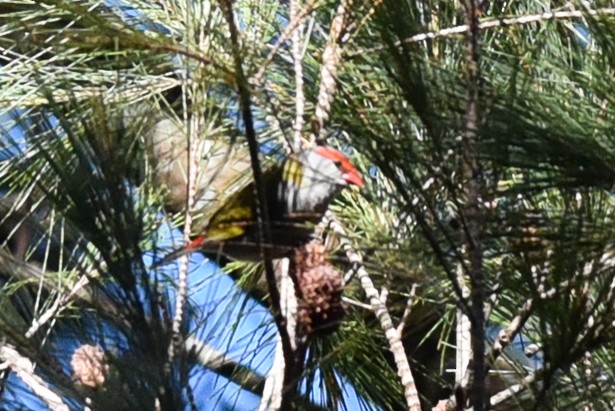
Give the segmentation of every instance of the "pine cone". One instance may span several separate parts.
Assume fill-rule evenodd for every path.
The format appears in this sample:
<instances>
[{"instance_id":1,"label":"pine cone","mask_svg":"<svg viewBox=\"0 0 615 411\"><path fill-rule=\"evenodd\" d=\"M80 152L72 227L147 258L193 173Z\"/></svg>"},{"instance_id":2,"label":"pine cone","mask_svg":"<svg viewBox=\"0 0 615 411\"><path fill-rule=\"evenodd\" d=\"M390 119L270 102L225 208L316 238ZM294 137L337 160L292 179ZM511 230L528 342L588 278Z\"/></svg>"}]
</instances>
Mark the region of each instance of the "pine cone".
<instances>
[{"instance_id":1,"label":"pine cone","mask_svg":"<svg viewBox=\"0 0 615 411\"><path fill-rule=\"evenodd\" d=\"M91 345L83 345L76 349L71 358L71 366L73 370L74 377L80 384L93 388L101 387L105 382L105 377L108 372L109 367L106 363L104 353L100 347Z\"/></svg>"},{"instance_id":2,"label":"pine cone","mask_svg":"<svg viewBox=\"0 0 615 411\"><path fill-rule=\"evenodd\" d=\"M343 281L339 273L326 259L325 247L321 243L313 242L307 244L302 248L297 249L294 262L300 293L298 304L298 321L305 329L308 334L315 333L328 334L336 330L344 316L344 309L341 299L343 288Z\"/></svg>"}]
</instances>

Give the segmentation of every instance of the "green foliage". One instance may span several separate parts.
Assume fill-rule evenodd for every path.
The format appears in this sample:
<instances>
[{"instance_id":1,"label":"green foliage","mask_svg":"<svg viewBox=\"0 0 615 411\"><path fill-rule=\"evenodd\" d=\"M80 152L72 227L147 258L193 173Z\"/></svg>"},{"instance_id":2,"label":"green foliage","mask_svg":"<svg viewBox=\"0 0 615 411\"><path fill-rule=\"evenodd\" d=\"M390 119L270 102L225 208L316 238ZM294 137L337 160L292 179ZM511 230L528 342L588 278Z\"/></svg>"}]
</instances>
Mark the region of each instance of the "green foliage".
<instances>
[{"instance_id":1,"label":"green foliage","mask_svg":"<svg viewBox=\"0 0 615 411\"><path fill-rule=\"evenodd\" d=\"M3 146L20 154L0 162L0 184L9 194L0 205L3 241L0 335L37 363L56 391L82 405L89 396L103 409L151 409L161 387L168 395L161 409L177 409L185 400L190 359L180 355L165 372L170 334L169 301L150 277L142 257L156 246L165 196L144 137L160 112L171 117L193 141L212 141L243 145L243 125L236 121L236 86L228 28L218 3L124 1L138 12L128 14L98 2L53 0L42 2L17 1L0 4L0 76ZM613 185L615 180L614 95L615 20L613 13L511 22L481 29L478 152L480 164L482 245L489 300L488 323L507 327L529 300L533 303L521 332L541 348L545 366L524 394L498 405L502 409L551 409L612 408L614 292ZM332 207L378 289L389 290L388 308L395 321L405 320L404 342L426 408L450 394L454 361L454 315L461 304L457 279L469 279L464 245L466 185L463 175L466 95L465 61L468 41L465 34L441 33L421 40L412 36L463 25L463 10L454 2L386 0L350 4L338 82L327 135L331 143L349 150L369 184L361 193L347 193ZM330 337L311 339L303 378L308 392L296 401L307 409L311 393L320 392L324 409L347 409L341 377L355 388L363 408L403 409L403 393L380 326L372 311L353 305L340 329ZM289 12L286 2L263 0L234 2L242 34L239 44L243 67L250 82L260 142L279 147L291 140L295 109L293 57L285 37ZM81 392L44 349L67 330L113 323L132 351L132 359L109 347L115 395L93 397L93 392ZM338 2L321 1L304 20L305 111L312 116L317 99L323 51ZM480 17L486 22L555 11L586 10L581 2L492 1ZM490 380L495 394L535 372L509 350L493 366ZM257 280L260 270L236 265L243 275L238 283L267 306L267 297ZM31 336L24 337L36 319L58 301L63 309ZM353 279L344 290L349 301L365 302L364 292ZM419 285L410 317L403 318L412 285ZM91 284L69 299L76 280L85 276ZM343 251L332 258L341 271L349 268ZM139 103L147 107L129 122L126 116ZM35 245L23 250L19 238L36 239ZM26 145L15 135L15 126L25 129ZM235 325L219 321L214 327L232 329ZM278 40L283 44L273 56L267 57ZM134 390L133 395L121 390L126 381ZM172 221L185 221L182 211Z\"/></svg>"}]
</instances>

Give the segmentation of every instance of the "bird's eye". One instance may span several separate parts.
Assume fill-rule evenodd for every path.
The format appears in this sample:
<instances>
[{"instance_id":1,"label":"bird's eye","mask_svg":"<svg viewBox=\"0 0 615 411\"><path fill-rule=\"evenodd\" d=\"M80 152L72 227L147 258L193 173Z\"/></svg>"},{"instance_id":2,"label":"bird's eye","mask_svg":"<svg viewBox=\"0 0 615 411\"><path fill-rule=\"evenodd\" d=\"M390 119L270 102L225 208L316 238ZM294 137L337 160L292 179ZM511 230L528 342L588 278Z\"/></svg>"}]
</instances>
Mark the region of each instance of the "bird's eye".
<instances>
[{"instance_id":1,"label":"bird's eye","mask_svg":"<svg viewBox=\"0 0 615 411\"><path fill-rule=\"evenodd\" d=\"M339 168L343 167L342 166L342 161L340 160L336 160L338 161L334 161L334 165Z\"/></svg>"}]
</instances>

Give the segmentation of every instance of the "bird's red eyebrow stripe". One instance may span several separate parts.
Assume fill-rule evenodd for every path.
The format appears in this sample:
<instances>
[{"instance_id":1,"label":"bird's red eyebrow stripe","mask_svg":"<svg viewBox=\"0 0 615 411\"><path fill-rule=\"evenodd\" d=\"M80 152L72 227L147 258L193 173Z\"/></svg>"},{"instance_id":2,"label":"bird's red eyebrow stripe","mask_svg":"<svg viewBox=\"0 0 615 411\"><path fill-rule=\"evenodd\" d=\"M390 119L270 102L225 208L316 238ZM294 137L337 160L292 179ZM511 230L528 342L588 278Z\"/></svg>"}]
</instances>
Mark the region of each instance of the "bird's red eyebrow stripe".
<instances>
[{"instance_id":1,"label":"bird's red eyebrow stripe","mask_svg":"<svg viewBox=\"0 0 615 411\"><path fill-rule=\"evenodd\" d=\"M317 146L315 150L322 156L326 158L330 159L334 161L341 161L341 170L347 171L356 170L356 169L344 154L336 150L327 147L321 146Z\"/></svg>"}]
</instances>

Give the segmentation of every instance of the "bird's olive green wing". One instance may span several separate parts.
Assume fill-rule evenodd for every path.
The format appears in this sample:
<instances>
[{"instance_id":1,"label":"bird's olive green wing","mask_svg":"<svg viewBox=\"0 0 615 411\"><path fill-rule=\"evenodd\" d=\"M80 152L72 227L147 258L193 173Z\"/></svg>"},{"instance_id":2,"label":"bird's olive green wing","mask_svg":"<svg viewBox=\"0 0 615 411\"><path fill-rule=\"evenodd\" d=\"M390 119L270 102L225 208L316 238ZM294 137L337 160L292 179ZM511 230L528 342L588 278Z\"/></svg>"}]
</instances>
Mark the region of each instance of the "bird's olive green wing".
<instances>
[{"instance_id":1,"label":"bird's olive green wing","mask_svg":"<svg viewBox=\"0 0 615 411\"><path fill-rule=\"evenodd\" d=\"M213 215L209 212L210 218L207 218L207 209L203 215L205 223L200 226L202 230L199 235L205 234L205 239L213 241L222 241L243 236L248 231L253 229L255 225L255 197L254 182L251 182L229 196L227 196L225 201L217 203L218 207L214 207ZM264 175L264 188L269 195L275 192L275 186L280 176L278 165L272 165L266 171ZM270 207L274 205L275 198L268 199Z\"/></svg>"},{"instance_id":2,"label":"bird's olive green wing","mask_svg":"<svg viewBox=\"0 0 615 411\"><path fill-rule=\"evenodd\" d=\"M252 183L237 192L220 207L211 218L205 232L206 240L221 241L242 236L254 223L254 184Z\"/></svg>"}]
</instances>

